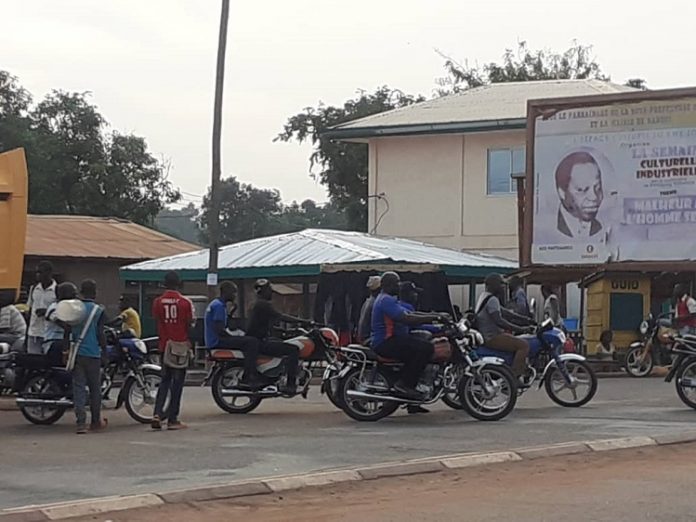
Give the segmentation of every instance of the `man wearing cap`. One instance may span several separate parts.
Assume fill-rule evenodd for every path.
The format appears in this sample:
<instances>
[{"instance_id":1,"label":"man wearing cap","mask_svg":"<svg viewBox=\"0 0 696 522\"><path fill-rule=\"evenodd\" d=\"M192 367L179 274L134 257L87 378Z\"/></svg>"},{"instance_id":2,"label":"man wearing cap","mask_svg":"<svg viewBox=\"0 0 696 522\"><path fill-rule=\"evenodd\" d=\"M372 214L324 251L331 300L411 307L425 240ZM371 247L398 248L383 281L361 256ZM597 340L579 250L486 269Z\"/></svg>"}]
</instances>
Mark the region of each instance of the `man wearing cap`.
<instances>
[{"instance_id":1,"label":"man wearing cap","mask_svg":"<svg viewBox=\"0 0 696 522\"><path fill-rule=\"evenodd\" d=\"M417 311L418 298L419 294L423 292L423 289L418 287L411 281L400 282L399 289L399 304L406 309L406 310L415 314L420 314L422 313ZM423 324L410 329L413 330L418 330L428 332L435 334L442 332L442 328L439 326L431 324Z\"/></svg>"},{"instance_id":2,"label":"man wearing cap","mask_svg":"<svg viewBox=\"0 0 696 522\"><path fill-rule=\"evenodd\" d=\"M415 389L420 375L431 358L433 353L432 343L410 334L410 327L434 322L440 319L442 315L430 314L417 314L409 311L399 304L398 299L400 277L395 272L387 272L382 276L381 283L382 291L376 299L374 304L372 318L372 348L380 356L398 360L403 362L404 366L400 374L400 378L394 385L394 390L406 398L417 400L423 399L422 394Z\"/></svg>"},{"instance_id":3,"label":"man wearing cap","mask_svg":"<svg viewBox=\"0 0 696 522\"><path fill-rule=\"evenodd\" d=\"M360 342L365 343L369 342L371 335L371 328L372 312L375 300L379 294L381 289L381 280L380 276L369 276L366 286L371 293L362 306L358 326L358 337Z\"/></svg>"},{"instance_id":4,"label":"man wearing cap","mask_svg":"<svg viewBox=\"0 0 696 522\"><path fill-rule=\"evenodd\" d=\"M521 334L530 331L527 327L519 326L511 321L526 325L530 325L530 319L519 315L503 307L501 303L501 298L504 294L504 280L500 274L494 273L485 278L485 291L478 300L476 307L476 316L479 330L488 348L514 354L512 369L517 378L524 375L526 367L526 361L529 351L529 346L526 341L508 333Z\"/></svg>"},{"instance_id":5,"label":"man wearing cap","mask_svg":"<svg viewBox=\"0 0 696 522\"><path fill-rule=\"evenodd\" d=\"M262 341L260 352L263 354L278 357L285 357L287 361L287 383L282 391L287 395L294 395L296 391L296 377L299 360L298 348L293 345L285 343L280 340L271 337L271 327L278 321L297 324L309 323L308 321L282 313L275 308L272 303L273 290L270 282L266 279L258 279L254 285L254 289L258 297L252 308L246 333Z\"/></svg>"}]
</instances>

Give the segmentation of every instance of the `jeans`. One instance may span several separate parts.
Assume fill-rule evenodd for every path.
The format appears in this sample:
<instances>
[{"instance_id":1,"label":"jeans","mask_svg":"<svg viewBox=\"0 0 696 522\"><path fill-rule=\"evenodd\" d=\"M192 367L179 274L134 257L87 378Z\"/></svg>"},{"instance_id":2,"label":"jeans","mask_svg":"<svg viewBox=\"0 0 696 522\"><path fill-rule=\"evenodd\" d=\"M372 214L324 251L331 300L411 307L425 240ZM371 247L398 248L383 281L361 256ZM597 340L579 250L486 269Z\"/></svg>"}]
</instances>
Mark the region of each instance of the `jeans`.
<instances>
[{"instance_id":1,"label":"jeans","mask_svg":"<svg viewBox=\"0 0 696 522\"><path fill-rule=\"evenodd\" d=\"M432 357L434 348L431 343L415 336L409 335L405 336L394 336L388 339L377 347L373 349L378 355L403 362L404 366L400 375L400 379L406 387L415 388L421 374Z\"/></svg>"},{"instance_id":2,"label":"jeans","mask_svg":"<svg viewBox=\"0 0 696 522\"><path fill-rule=\"evenodd\" d=\"M276 357L284 357L285 359L287 372L287 383L293 387L296 383L296 378L299 361L299 351L297 347L293 345L285 343L277 339L269 338L263 342L261 349L261 353L265 355Z\"/></svg>"},{"instance_id":3,"label":"jeans","mask_svg":"<svg viewBox=\"0 0 696 522\"><path fill-rule=\"evenodd\" d=\"M244 353L244 377L249 378L257 375L256 361L260 350L260 342L257 338L249 336L233 336L229 337L220 338L218 344L214 348L222 349L239 350Z\"/></svg>"},{"instance_id":4,"label":"jeans","mask_svg":"<svg viewBox=\"0 0 696 522\"><path fill-rule=\"evenodd\" d=\"M79 426L85 425L86 421L87 387L89 390L89 400L92 425L99 425L101 421L101 358L86 357L77 355L72 375L73 385L73 395L76 418Z\"/></svg>"},{"instance_id":5,"label":"jeans","mask_svg":"<svg viewBox=\"0 0 696 522\"><path fill-rule=\"evenodd\" d=\"M164 415L164 407L168 395L171 397L167 414L169 424L178 422L178 418L180 411L181 401L185 380L186 372L186 368L177 369L164 366L162 370L162 380L159 387L156 399L154 414L162 419Z\"/></svg>"}]
</instances>

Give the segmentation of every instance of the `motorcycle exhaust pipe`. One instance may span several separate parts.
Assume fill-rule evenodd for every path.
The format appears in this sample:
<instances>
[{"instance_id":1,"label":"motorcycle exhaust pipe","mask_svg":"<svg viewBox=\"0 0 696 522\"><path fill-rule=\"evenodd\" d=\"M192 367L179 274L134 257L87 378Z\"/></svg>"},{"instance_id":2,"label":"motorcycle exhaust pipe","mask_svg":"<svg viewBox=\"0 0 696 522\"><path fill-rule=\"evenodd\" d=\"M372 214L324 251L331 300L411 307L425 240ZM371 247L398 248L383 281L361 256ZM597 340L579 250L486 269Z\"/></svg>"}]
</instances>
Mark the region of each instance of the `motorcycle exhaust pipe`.
<instances>
[{"instance_id":1,"label":"motorcycle exhaust pipe","mask_svg":"<svg viewBox=\"0 0 696 522\"><path fill-rule=\"evenodd\" d=\"M66 408L73 407L73 401L64 398L56 400L47 399L21 398L21 397L16 399L16 403L18 407L62 407Z\"/></svg>"},{"instance_id":2,"label":"motorcycle exhaust pipe","mask_svg":"<svg viewBox=\"0 0 696 522\"><path fill-rule=\"evenodd\" d=\"M361 399L381 401L388 402L396 402L408 404L423 404L423 401L406 399L407 398L398 397L387 395L381 395L358 391L356 390L347 390L346 394L349 397L357 399Z\"/></svg>"},{"instance_id":3,"label":"motorcycle exhaust pipe","mask_svg":"<svg viewBox=\"0 0 696 522\"><path fill-rule=\"evenodd\" d=\"M221 392L222 397L274 397L279 395L279 391L263 391L265 390L254 391L231 389L222 389Z\"/></svg>"}]
</instances>

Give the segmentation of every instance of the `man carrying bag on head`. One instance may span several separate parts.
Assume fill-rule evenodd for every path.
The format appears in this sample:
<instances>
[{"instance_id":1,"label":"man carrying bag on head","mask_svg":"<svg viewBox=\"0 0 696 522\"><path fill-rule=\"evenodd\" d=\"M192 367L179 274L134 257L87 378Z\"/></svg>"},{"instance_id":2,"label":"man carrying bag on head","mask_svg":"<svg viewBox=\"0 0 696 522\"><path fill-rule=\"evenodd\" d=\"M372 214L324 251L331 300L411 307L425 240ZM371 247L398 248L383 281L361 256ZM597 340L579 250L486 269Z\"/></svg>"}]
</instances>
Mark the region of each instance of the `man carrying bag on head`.
<instances>
[{"instance_id":1,"label":"man carrying bag on head","mask_svg":"<svg viewBox=\"0 0 696 522\"><path fill-rule=\"evenodd\" d=\"M181 285L180 278L176 272L168 272L165 277L166 292L153 302L153 316L157 323L159 342L159 350L163 355L162 360L163 372L162 379L157 395L152 426L155 430L161 430L164 413L164 407L169 394L170 400L167 415L167 430L179 430L188 427L178 419L185 378L191 350L191 344L189 336L189 329L192 325L194 320L192 303L178 291Z\"/></svg>"}]
</instances>

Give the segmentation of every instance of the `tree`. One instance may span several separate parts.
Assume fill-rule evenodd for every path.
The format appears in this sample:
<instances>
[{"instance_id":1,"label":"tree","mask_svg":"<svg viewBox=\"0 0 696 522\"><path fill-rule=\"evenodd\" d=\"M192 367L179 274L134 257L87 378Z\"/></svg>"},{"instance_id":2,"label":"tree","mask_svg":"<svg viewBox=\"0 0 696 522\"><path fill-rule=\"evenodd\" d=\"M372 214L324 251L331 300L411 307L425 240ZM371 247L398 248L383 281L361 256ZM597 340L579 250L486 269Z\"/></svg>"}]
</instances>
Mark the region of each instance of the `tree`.
<instances>
[{"instance_id":1,"label":"tree","mask_svg":"<svg viewBox=\"0 0 696 522\"><path fill-rule=\"evenodd\" d=\"M198 223L199 211L193 203L189 203L185 208L179 209L166 208L159 213L154 221L154 226L159 231L187 242L196 244L200 242L201 238L200 236L201 232Z\"/></svg>"},{"instance_id":2,"label":"tree","mask_svg":"<svg viewBox=\"0 0 696 522\"><path fill-rule=\"evenodd\" d=\"M346 214L349 228L365 231L367 227L367 145L361 144L340 142L327 139L322 134L330 128L344 122L409 105L424 100L422 96L412 96L385 86L372 93L359 91L357 97L348 100L341 106L328 106L321 103L316 107L307 107L304 111L289 118L283 130L276 139L285 142L295 140L301 143L308 141L315 147L310 159L310 171L318 169L311 174L327 187L331 203Z\"/></svg>"},{"instance_id":3,"label":"tree","mask_svg":"<svg viewBox=\"0 0 696 522\"><path fill-rule=\"evenodd\" d=\"M220 244L227 244L257 237L271 235L276 232L273 222L282 212L280 193L276 190L259 189L249 184L241 183L234 177L221 180L219 187L220 215L219 229ZM211 193L210 188L203 200L202 211L198 219L199 226L201 230L201 239L208 245L208 217L211 199Z\"/></svg>"},{"instance_id":4,"label":"tree","mask_svg":"<svg viewBox=\"0 0 696 522\"><path fill-rule=\"evenodd\" d=\"M454 93L492 83L563 79L591 79L610 80L602 72L592 53L592 47L575 42L566 51L559 53L543 50L530 50L525 41L519 41L516 50L506 49L501 64L493 62L481 66L470 67L467 62L459 63L450 57L438 51L445 60L446 77L435 80L439 87L436 94L443 95Z\"/></svg>"},{"instance_id":5,"label":"tree","mask_svg":"<svg viewBox=\"0 0 696 522\"><path fill-rule=\"evenodd\" d=\"M646 80L639 78L633 78L627 80L624 85L635 88L635 89L646 90L648 89L647 85Z\"/></svg>"},{"instance_id":6,"label":"tree","mask_svg":"<svg viewBox=\"0 0 696 522\"><path fill-rule=\"evenodd\" d=\"M145 224L151 224L155 216L169 203L178 201L180 194L167 179L167 167L149 152L144 138L110 131L105 119L88 99L88 93L72 93L53 91L34 107L31 97L9 73L0 71L0 151L23 146L26 152L29 171L29 211L38 214L78 214L121 217Z\"/></svg>"}]
</instances>

